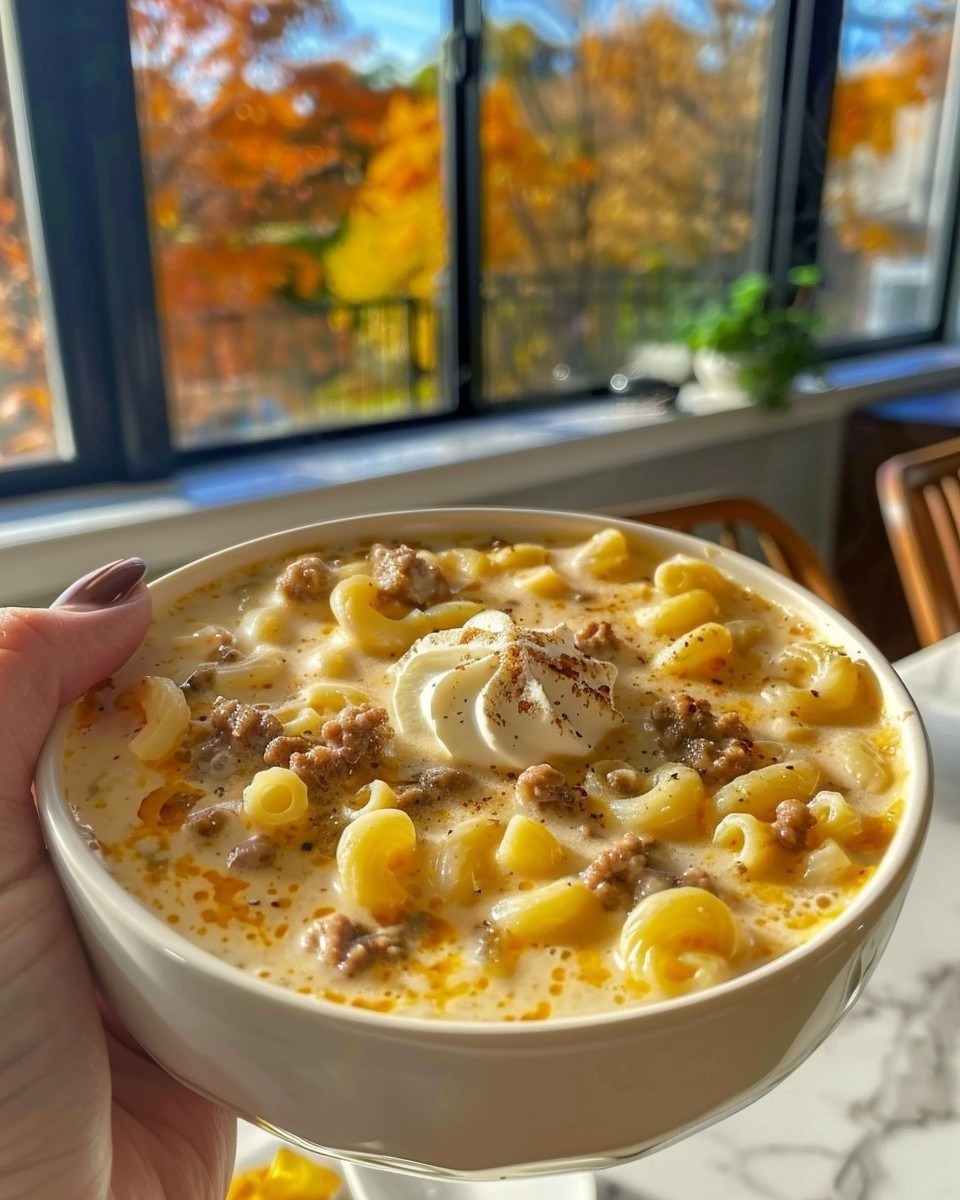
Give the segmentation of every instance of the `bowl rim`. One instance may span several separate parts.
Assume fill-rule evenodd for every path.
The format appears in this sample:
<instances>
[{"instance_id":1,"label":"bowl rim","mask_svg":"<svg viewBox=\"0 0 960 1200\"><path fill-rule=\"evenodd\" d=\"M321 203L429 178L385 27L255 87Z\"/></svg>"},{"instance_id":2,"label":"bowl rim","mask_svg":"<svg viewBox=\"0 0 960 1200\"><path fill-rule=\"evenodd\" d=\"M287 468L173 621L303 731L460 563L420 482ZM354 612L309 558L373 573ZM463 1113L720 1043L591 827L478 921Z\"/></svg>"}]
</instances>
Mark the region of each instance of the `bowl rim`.
<instances>
[{"instance_id":1,"label":"bowl rim","mask_svg":"<svg viewBox=\"0 0 960 1200\"><path fill-rule=\"evenodd\" d=\"M706 560L731 573L738 583L812 621L819 635L837 631L844 649L852 647L877 673L889 717L898 726L909 772L902 818L874 874L841 915L807 941L750 970L707 988L660 1000L580 1014L526 1022L383 1013L286 990L218 957L169 926L119 883L87 843L63 790L60 753L75 705L63 707L43 747L36 775L37 806L48 842L53 842L69 869L69 883L106 904L157 951L186 963L190 968L284 1008L291 1007L320 1020L367 1026L381 1034L419 1035L434 1041L473 1039L546 1040L575 1033L616 1031L637 1021L653 1025L682 1013L689 1019L747 990L763 988L772 977L802 966L807 959L829 955L854 927L866 932L912 872L929 823L932 799L931 753L928 739L911 694L882 653L846 618L797 583L748 556L688 534L610 514L544 508L483 506L445 506L371 513L296 526L222 548L164 574L149 585L151 594L167 603L213 581L222 562L230 572L284 555L369 536L360 531L386 525L377 537L414 536L418 533L486 532L492 522L521 524L549 520L554 527L539 534L548 538L615 527L654 546Z\"/></svg>"}]
</instances>

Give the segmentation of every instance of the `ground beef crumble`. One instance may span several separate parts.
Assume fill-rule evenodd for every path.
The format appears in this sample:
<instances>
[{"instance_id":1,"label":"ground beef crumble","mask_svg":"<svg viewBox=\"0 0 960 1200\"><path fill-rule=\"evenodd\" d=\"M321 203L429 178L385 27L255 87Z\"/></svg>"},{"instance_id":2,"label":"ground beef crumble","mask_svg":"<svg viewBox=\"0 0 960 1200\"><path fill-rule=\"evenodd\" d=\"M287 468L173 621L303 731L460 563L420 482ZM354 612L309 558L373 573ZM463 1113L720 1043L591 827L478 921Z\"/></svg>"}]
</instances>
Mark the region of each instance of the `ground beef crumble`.
<instances>
[{"instance_id":1,"label":"ground beef crumble","mask_svg":"<svg viewBox=\"0 0 960 1200\"><path fill-rule=\"evenodd\" d=\"M219 666L237 661L242 657L238 648L233 644L234 636L224 629L218 633L218 643L214 660L200 663L180 686L185 692L200 691L212 685L216 680Z\"/></svg>"},{"instance_id":2,"label":"ground beef crumble","mask_svg":"<svg viewBox=\"0 0 960 1200\"><path fill-rule=\"evenodd\" d=\"M368 555L374 580L381 595L416 608L425 608L450 598L451 590L443 574L438 567L409 546L402 544L396 547L389 547L378 543L372 547Z\"/></svg>"},{"instance_id":3,"label":"ground beef crumble","mask_svg":"<svg viewBox=\"0 0 960 1200\"><path fill-rule=\"evenodd\" d=\"M200 760L212 758L217 752L226 750L235 758L253 754L260 755L270 741L282 734L282 725L274 715L266 711L233 699L218 697L212 706L209 717L209 726L214 732L212 736L197 747L196 755Z\"/></svg>"},{"instance_id":4,"label":"ground beef crumble","mask_svg":"<svg viewBox=\"0 0 960 1200\"><path fill-rule=\"evenodd\" d=\"M708 782L718 784L724 783L759 766L759 761L754 749L752 735L738 714L733 712L714 714L708 701L682 693L656 702L651 708L650 725L656 734L660 749L670 759L676 758L694 769Z\"/></svg>"},{"instance_id":5,"label":"ground beef crumble","mask_svg":"<svg viewBox=\"0 0 960 1200\"><path fill-rule=\"evenodd\" d=\"M324 791L352 776L375 769L393 733L385 709L362 706L348 706L321 727L319 738L276 736L264 749L263 757L265 764L287 766L315 791Z\"/></svg>"},{"instance_id":6,"label":"ground beef crumble","mask_svg":"<svg viewBox=\"0 0 960 1200\"><path fill-rule=\"evenodd\" d=\"M353 921L342 913L333 913L314 922L303 935L302 943L305 949L314 954L322 964L335 967L346 977L351 977L378 959L397 959L404 956L406 948L402 927L395 926L375 930Z\"/></svg>"},{"instance_id":7,"label":"ground beef crumble","mask_svg":"<svg viewBox=\"0 0 960 1200\"><path fill-rule=\"evenodd\" d=\"M335 574L320 556L306 556L288 564L277 580L277 589L287 598L297 602L310 602L325 598L330 592Z\"/></svg>"},{"instance_id":8,"label":"ground beef crumble","mask_svg":"<svg viewBox=\"0 0 960 1200\"><path fill-rule=\"evenodd\" d=\"M605 847L582 873L583 880L597 895L606 908L620 907L632 900L641 876L647 865L647 851L652 843L629 831L615 842Z\"/></svg>"},{"instance_id":9,"label":"ground beef crumble","mask_svg":"<svg viewBox=\"0 0 960 1200\"><path fill-rule=\"evenodd\" d=\"M225 829L230 819L230 814L229 810L216 806L209 806L190 813L184 821L183 827L203 838L209 839L214 837Z\"/></svg>"},{"instance_id":10,"label":"ground beef crumble","mask_svg":"<svg viewBox=\"0 0 960 1200\"><path fill-rule=\"evenodd\" d=\"M609 654L619 646L619 640L611 624L604 620L591 620L575 632L574 638L575 644L582 653L595 656Z\"/></svg>"},{"instance_id":11,"label":"ground beef crumble","mask_svg":"<svg viewBox=\"0 0 960 1200\"><path fill-rule=\"evenodd\" d=\"M523 803L536 806L554 806L560 809L573 809L582 801L584 793L581 788L570 785L562 773L548 764L542 763L525 769L518 777L515 785L517 798Z\"/></svg>"},{"instance_id":12,"label":"ground beef crumble","mask_svg":"<svg viewBox=\"0 0 960 1200\"><path fill-rule=\"evenodd\" d=\"M679 886L691 886L713 891L713 881L707 872L698 867L689 867L679 874L651 866L649 860L655 841L628 832L611 844L607 845L581 873L581 877L607 909L627 908L649 895Z\"/></svg>"},{"instance_id":13,"label":"ground beef crumble","mask_svg":"<svg viewBox=\"0 0 960 1200\"><path fill-rule=\"evenodd\" d=\"M265 835L259 834L246 839L231 850L226 859L227 869L242 871L264 869L275 864L278 852L278 845Z\"/></svg>"},{"instance_id":14,"label":"ground beef crumble","mask_svg":"<svg viewBox=\"0 0 960 1200\"><path fill-rule=\"evenodd\" d=\"M806 848L807 836L816 822L806 805L797 799L785 799L778 804L775 811L775 820L771 825L780 845L789 850L802 850Z\"/></svg>"},{"instance_id":15,"label":"ground beef crumble","mask_svg":"<svg viewBox=\"0 0 960 1200\"><path fill-rule=\"evenodd\" d=\"M399 786L397 801L399 807L406 808L420 803L437 801L452 793L462 792L474 782L473 776L456 768L444 766L437 766L424 769L415 782Z\"/></svg>"}]
</instances>

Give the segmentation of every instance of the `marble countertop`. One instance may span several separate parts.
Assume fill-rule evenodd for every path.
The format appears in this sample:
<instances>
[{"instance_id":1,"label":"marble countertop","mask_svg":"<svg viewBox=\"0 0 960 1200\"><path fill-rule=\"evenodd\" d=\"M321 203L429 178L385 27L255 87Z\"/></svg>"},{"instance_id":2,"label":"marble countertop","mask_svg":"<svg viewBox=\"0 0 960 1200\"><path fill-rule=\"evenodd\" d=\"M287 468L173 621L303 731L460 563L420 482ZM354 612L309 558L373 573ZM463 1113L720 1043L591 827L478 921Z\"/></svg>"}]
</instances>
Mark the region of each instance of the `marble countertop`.
<instances>
[{"instance_id":1,"label":"marble countertop","mask_svg":"<svg viewBox=\"0 0 960 1200\"><path fill-rule=\"evenodd\" d=\"M896 664L925 721L934 755L935 795L931 828L897 926L885 954L859 1002L827 1041L781 1085L743 1111L644 1159L597 1174L598 1200L909 1200L958 1200L960 1191L960 637L956 636ZM261 1132L241 1129L241 1151L248 1163Z\"/></svg>"}]
</instances>

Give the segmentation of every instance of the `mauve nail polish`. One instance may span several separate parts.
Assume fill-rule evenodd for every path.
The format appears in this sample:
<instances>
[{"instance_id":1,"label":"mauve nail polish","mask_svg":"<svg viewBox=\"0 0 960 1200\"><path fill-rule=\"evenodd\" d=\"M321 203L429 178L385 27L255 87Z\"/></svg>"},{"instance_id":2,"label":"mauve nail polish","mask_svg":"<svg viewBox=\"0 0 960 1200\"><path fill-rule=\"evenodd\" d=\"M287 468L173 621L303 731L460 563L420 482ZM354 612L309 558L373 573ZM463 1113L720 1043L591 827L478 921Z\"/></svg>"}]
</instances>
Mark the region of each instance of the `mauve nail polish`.
<instances>
[{"instance_id":1,"label":"mauve nail polish","mask_svg":"<svg viewBox=\"0 0 960 1200\"><path fill-rule=\"evenodd\" d=\"M126 600L146 574L146 563L138 558L126 558L108 564L93 571L71 585L52 603L51 607L80 608L105 608Z\"/></svg>"}]
</instances>

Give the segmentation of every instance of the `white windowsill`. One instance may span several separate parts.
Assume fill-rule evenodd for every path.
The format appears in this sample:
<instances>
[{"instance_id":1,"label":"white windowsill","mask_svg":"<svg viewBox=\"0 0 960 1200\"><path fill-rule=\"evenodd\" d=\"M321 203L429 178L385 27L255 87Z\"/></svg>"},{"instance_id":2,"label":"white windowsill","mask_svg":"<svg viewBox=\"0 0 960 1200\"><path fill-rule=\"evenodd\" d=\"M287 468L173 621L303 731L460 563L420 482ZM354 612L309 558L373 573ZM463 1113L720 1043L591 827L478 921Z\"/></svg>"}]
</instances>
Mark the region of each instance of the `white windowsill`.
<instances>
[{"instance_id":1,"label":"white windowsill","mask_svg":"<svg viewBox=\"0 0 960 1200\"><path fill-rule=\"evenodd\" d=\"M834 419L849 410L893 397L960 386L960 346L929 346L837 364L828 371L828 390L798 395L789 413L773 415L747 407L692 417L652 411L646 402L623 399L572 401L547 410L491 416L477 421L358 434L356 438L190 468L160 483L99 486L0 503L0 603L25 603L44 597L100 563L131 554L147 558L153 574L226 545L288 527L356 513L481 502L508 490L554 483L613 468Z\"/></svg>"}]
</instances>

